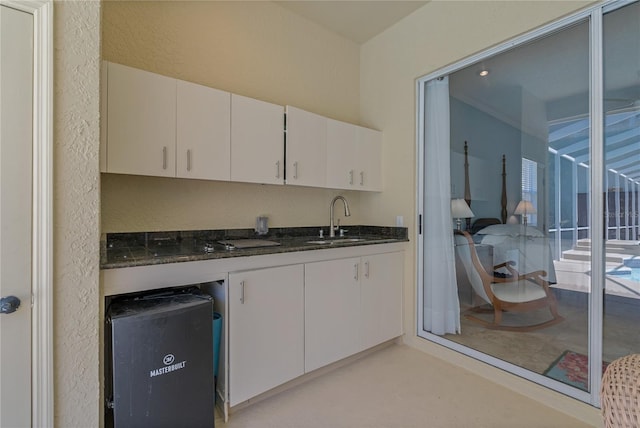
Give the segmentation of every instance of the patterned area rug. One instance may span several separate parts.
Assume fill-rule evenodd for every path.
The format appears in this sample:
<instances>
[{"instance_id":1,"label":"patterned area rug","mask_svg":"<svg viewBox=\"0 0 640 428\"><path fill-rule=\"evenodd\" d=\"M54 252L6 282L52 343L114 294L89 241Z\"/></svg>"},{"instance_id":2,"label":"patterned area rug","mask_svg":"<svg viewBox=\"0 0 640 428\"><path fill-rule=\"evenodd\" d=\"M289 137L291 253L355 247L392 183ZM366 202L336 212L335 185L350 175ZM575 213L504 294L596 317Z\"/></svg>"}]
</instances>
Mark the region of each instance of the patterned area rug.
<instances>
[{"instance_id":1,"label":"patterned area rug","mask_svg":"<svg viewBox=\"0 0 640 428\"><path fill-rule=\"evenodd\" d=\"M566 350L555 360L543 374L544 375L588 392L588 358L586 355ZM609 363L603 361L602 367L603 374Z\"/></svg>"}]
</instances>

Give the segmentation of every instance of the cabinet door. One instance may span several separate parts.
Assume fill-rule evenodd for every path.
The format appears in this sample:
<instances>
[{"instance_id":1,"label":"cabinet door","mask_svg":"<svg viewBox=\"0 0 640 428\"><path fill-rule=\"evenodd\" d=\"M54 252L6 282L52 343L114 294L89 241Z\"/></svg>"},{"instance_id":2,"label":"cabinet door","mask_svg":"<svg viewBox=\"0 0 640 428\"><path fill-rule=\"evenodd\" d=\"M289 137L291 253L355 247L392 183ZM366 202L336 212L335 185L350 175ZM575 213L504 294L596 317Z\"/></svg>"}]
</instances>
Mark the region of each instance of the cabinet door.
<instances>
[{"instance_id":1,"label":"cabinet door","mask_svg":"<svg viewBox=\"0 0 640 428\"><path fill-rule=\"evenodd\" d=\"M229 393L231 406L238 404L304 373L304 328L303 265L295 265L229 274Z\"/></svg>"},{"instance_id":2,"label":"cabinet door","mask_svg":"<svg viewBox=\"0 0 640 428\"><path fill-rule=\"evenodd\" d=\"M230 177L230 128L231 120L230 93L184 81L177 80L177 134L176 163L177 177L228 181Z\"/></svg>"},{"instance_id":3,"label":"cabinet door","mask_svg":"<svg viewBox=\"0 0 640 428\"><path fill-rule=\"evenodd\" d=\"M359 330L360 287L359 278L360 258L352 258L305 264L305 372L309 372L353 354L359 351Z\"/></svg>"},{"instance_id":4,"label":"cabinet door","mask_svg":"<svg viewBox=\"0 0 640 428\"><path fill-rule=\"evenodd\" d=\"M357 127L357 167L356 186L359 190L378 191L382 191L382 169L381 162L382 136L381 132L363 127Z\"/></svg>"},{"instance_id":5,"label":"cabinet door","mask_svg":"<svg viewBox=\"0 0 640 428\"><path fill-rule=\"evenodd\" d=\"M326 146L327 118L287 105L286 162L287 166L286 173L286 184L291 185L326 187Z\"/></svg>"},{"instance_id":6,"label":"cabinet door","mask_svg":"<svg viewBox=\"0 0 640 428\"><path fill-rule=\"evenodd\" d=\"M107 164L107 172L118 173L175 177L176 97L176 80L156 74L113 63L108 63L108 99Z\"/></svg>"},{"instance_id":7,"label":"cabinet door","mask_svg":"<svg viewBox=\"0 0 640 428\"><path fill-rule=\"evenodd\" d=\"M232 93L231 100L232 109L231 120L231 180L233 181L269 184L284 184L284 107L238 95Z\"/></svg>"},{"instance_id":8,"label":"cabinet door","mask_svg":"<svg viewBox=\"0 0 640 428\"><path fill-rule=\"evenodd\" d=\"M360 309L361 317L361 341L362 349L366 349L398 336L402 335L402 295L404 263L404 257L402 252L395 252L362 257L361 305Z\"/></svg>"},{"instance_id":9,"label":"cabinet door","mask_svg":"<svg viewBox=\"0 0 640 428\"><path fill-rule=\"evenodd\" d=\"M338 121L331 119L327 119L327 157L326 161L327 165L326 169L327 173L326 177L327 187L338 189L355 189L357 171L356 170L356 154L357 136L356 127L347 123Z\"/></svg>"}]
</instances>

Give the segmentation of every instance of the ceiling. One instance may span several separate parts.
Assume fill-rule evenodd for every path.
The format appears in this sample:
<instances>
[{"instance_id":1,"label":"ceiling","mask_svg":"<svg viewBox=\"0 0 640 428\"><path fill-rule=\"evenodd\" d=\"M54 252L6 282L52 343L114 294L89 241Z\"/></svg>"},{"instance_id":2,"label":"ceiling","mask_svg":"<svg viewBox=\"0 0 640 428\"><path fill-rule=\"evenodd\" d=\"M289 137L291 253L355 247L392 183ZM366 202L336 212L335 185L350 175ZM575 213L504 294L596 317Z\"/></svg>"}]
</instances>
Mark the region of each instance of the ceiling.
<instances>
[{"instance_id":1,"label":"ceiling","mask_svg":"<svg viewBox=\"0 0 640 428\"><path fill-rule=\"evenodd\" d=\"M275 1L275 3L294 12L310 20L327 29L351 40L358 44L366 42L427 3L427 1L344 1Z\"/></svg>"}]
</instances>

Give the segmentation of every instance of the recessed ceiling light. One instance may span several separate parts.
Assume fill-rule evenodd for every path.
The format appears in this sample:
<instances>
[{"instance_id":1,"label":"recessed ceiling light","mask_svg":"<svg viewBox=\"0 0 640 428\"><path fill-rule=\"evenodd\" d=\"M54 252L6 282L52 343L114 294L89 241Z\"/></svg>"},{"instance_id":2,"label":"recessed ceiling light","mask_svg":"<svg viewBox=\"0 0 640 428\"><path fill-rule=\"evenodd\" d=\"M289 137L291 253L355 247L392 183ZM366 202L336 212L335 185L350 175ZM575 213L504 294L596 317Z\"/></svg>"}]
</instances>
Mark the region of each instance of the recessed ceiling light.
<instances>
[{"instance_id":1,"label":"recessed ceiling light","mask_svg":"<svg viewBox=\"0 0 640 428\"><path fill-rule=\"evenodd\" d=\"M482 77L484 77L488 75L489 73L489 71L487 70L483 70L479 72L479 75Z\"/></svg>"}]
</instances>

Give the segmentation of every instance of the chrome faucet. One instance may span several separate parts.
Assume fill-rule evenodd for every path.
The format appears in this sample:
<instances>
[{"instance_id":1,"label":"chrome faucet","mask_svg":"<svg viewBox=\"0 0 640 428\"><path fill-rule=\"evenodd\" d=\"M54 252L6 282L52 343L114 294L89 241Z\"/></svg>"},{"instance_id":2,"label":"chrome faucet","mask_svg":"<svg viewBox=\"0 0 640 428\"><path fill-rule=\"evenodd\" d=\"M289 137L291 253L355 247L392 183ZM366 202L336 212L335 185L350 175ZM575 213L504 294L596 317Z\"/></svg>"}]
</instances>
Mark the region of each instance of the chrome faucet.
<instances>
[{"instance_id":1,"label":"chrome faucet","mask_svg":"<svg viewBox=\"0 0 640 428\"><path fill-rule=\"evenodd\" d=\"M334 212L335 202L339 199L343 201L345 211L344 212L346 217L351 216L347 200L343 196L339 195L334 197L330 205L330 218L329 237L335 237L335 231L338 226L334 227Z\"/></svg>"}]
</instances>

